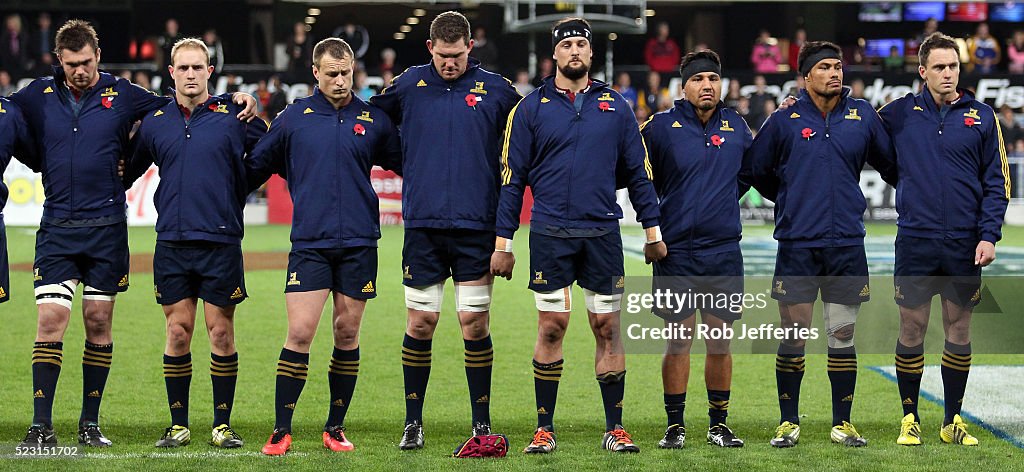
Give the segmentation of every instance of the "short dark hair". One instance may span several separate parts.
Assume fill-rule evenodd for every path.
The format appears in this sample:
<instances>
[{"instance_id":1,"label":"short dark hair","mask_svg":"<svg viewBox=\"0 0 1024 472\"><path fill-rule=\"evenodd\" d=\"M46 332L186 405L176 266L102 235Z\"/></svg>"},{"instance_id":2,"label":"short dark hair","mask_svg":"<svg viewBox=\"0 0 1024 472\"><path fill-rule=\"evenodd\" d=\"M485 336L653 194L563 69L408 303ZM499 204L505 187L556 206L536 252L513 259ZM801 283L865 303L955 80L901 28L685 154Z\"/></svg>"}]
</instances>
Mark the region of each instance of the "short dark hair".
<instances>
[{"instance_id":1,"label":"short dark hair","mask_svg":"<svg viewBox=\"0 0 1024 472\"><path fill-rule=\"evenodd\" d=\"M683 56L679 68L680 73L681 75L684 68L692 62L698 59L706 59L711 61L721 67L721 61L719 55L714 51L709 49L705 49L700 51L692 51Z\"/></svg>"},{"instance_id":2,"label":"short dark hair","mask_svg":"<svg viewBox=\"0 0 1024 472\"><path fill-rule=\"evenodd\" d=\"M954 39L940 32L935 32L928 36L921 44L918 51L919 61L921 66L926 67L928 58L932 50L937 49L951 49L955 51L959 54L959 49Z\"/></svg>"},{"instance_id":3,"label":"short dark hair","mask_svg":"<svg viewBox=\"0 0 1024 472\"><path fill-rule=\"evenodd\" d=\"M823 50L830 50L838 54L841 61L842 55L842 49L834 43L827 41L807 41L800 49L798 55L798 70L803 76L804 64L807 58Z\"/></svg>"},{"instance_id":4,"label":"short dark hair","mask_svg":"<svg viewBox=\"0 0 1024 472\"><path fill-rule=\"evenodd\" d=\"M455 11L446 11L437 16L431 23L429 33L429 38L432 42L441 41L448 43L453 43L461 41L468 46L470 37L470 24L467 18L459 12Z\"/></svg>"},{"instance_id":5,"label":"short dark hair","mask_svg":"<svg viewBox=\"0 0 1024 472\"><path fill-rule=\"evenodd\" d=\"M54 52L59 55L61 51L66 49L75 52L79 52L87 45L92 46L94 51L99 49L99 42L97 33L91 24L84 20L76 19L72 19L63 24L56 33L55 42L55 48Z\"/></svg>"},{"instance_id":6,"label":"short dark hair","mask_svg":"<svg viewBox=\"0 0 1024 472\"><path fill-rule=\"evenodd\" d=\"M345 59L343 58L355 59L354 53L350 45L342 39L332 37L319 41L313 49L313 64L319 67L321 58L326 54L337 59Z\"/></svg>"}]
</instances>

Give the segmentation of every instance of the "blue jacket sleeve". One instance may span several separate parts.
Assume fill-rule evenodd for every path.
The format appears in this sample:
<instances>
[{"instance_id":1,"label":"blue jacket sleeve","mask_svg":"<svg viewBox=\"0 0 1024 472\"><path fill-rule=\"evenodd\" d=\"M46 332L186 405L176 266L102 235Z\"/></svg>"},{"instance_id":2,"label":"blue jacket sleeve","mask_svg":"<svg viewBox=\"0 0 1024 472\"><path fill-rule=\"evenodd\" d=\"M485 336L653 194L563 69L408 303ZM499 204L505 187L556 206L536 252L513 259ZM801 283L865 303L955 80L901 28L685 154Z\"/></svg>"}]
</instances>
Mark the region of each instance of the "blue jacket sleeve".
<instances>
[{"instance_id":1,"label":"blue jacket sleeve","mask_svg":"<svg viewBox=\"0 0 1024 472\"><path fill-rule=\"evenodd\" d=\"M262 186L270 176L276 173L287 179L285 161L288 150L288 144L289 132L287 124L287 110L278 115L269 127L269 131L258 141L255 147L245 160L246 175L248 186L247 194Z\"/></svg>"},{"instance_id":2,"label":"blue jacket sleeve","mask_svg":"<svg viewBox=\"0 0 1024 472\"><path fill-rule=\"evenodd\" d=\"M660 212L657 195L652 181L654 177L652 168L648 158L648 151L632 113L624 113L622 128L623 137L620 149L620 163L624 168L628 177L627 185L630 201L637 214L637 220L645 229L659 225Z\"/></svg>"},{"instance_id":3,"label":"blue jacket sleeve","mask_svg":"<svg viewBox=\"0 0 1024 472\"><path fill-rule=\"evenodd\" d=\"M529 165L532 158L534 136L531 129L530 118L530 112L523 107L525 100L518 103L510 112L505 131L501 159L501 179L502 183L496 217L496 235L504 238L511 239L519 226L519 219L522 208L524 190L529 181L528 175Z\"/></svg>"},{"instance_id":4,"label":"blue jacket sleeve","mask_svg":"<svg viewBox=\"0 0 1024 472\"><path fill-rule=\"evenodd\" d=\"M662 165L663 160L661 142L658 136L657 129L658 125L654 123L655 116L653 116L640 125L640 132L648 151L648 161L650 164L652 173L654 177L652 181L657 194L661 194L664 186L663 178Z\"/></svg>"},{"instance_id":5,"label":"blue jacket sleeve","mask_svg":"<svg viewBox=\"0 0 1024 472\"><path fill-rule=\"evenodd\" d=\"M896 188L898 177L896 159L896 153L893 141L889 132L879 114L874 112L869 114L869 124L871 136L867 158L867 162L880 174L885 182Z\"/></svg>"},{"instance_id":6,"label":"blue jacket sleeve","mask_svg":"<svg viewBox=\"0 0 1024 472\"><path fill-rule=\"evenodd\" d=\"M262 119L254 119L253 121L244 124L246 133L245 142L245 152L247 155L252 153L258 143L267 133L269 129L269 124Z\"/></svg>"},{"instance_id":7,"label":"blue jacket sleeve","mask_svg":"<svg viewBox=\"0 0 1024 472\"><path fill-rule=\"evenodd\" d=\"M154 156L151 150L149 136L143 127L140 127L129 143L128 158L122 178L122 182L125 189L131 188L135 181L141 177L150 167L154 162Z\"/></svg>"},{"instance_id":8,"label":"blue jacket sleeve","mask_svg":"<svg viewBox=\"0 0 1024 472\"><path fill-rule=\"evenodd\" d=\"M779 186L779 180L777 174L780 152L780 148L777 136L778 132L778 113L773 113L764 123L758 133L754 138L750 148L747 152L750 156L746 156L749 163L754 186L762 196L774 202L777 197Z\"/></svg>"},{"instance_id":9,"label":"blue jacket sleeve","mask_svg":"<svg viewBox=\"0 0 1024 472\"><path fill-rule=\"evenodd\" d=\"M399 132L393 123L389 122L388 125L387 137L380 142L378 148L374 154L374 164L379 166L386 170L390 170L401 176L402 174L402 150Z\"/></svg>"},{"instance_id":10,"label":"blue jacket sleeve","mask_svg":"<svg viewBox=\"0 0 1024 472\"><path fill-rule=\"evenodd\" d=\"M742 198L754 184L754 179L752 173L752 167L750 161L751 154L749 151L752 145L753 137L752 133L745 120L741 117L737 116L742 124L742 136L743 154L741 166L737 176L737 182L738 188L737 199Z\"/></svg>"},{"instance_id":11,"label":"blue jacket sleeve","mask_svg":"<svg viewBox=\"0 0 1024 472\"><path fill-rule=\"evenodd\" d=\"M370 98L369 102L374 105L382 109L391 119L395 126L401 126L402 122L402 86L404 83L403 76L408 73L408 69L404 73L394 78L391 83L378 94Z\"/></svg>"},{"instance_id":12,"label":"blue jacket sleeve","mask_svg":"<svg viewBox=\"0 0 1024 472\"><path fill-rule=\"evenodd\" d=\"M135 84L130 84L128 88L128 92L132 108L132 112L135 120L141 120L149 113L158 109L166 105L172 99L169 97L159 96Z\"/></svg>"},{"instance_id":13,"label":"blue jacket sleeve","mask_svg":"<svg viewBox=\"0 0 1024 472\"><path fill-rule=\"evenodd\" d=\"M996 243L1001 239L1001 229L1009 201L1011 189L1007 156L998 117L993 110L992 124L984 139L984 147L981 159L982 166L981 173L983 188L979 225L981 240Z\"/></svg>"},{"instance_id":14,"label":"blue jacket sleeve","mask_svg":"<svg viewBox=\"0 0 1024 472\"><path fill-rule=\"evenodd\" d=\"M5 101L8 126L8 132L12 133L14 139L12 151L14 157L35 172L41 172L41 160L33 145L33 142L30 130L24 116L18 107L12 103ZM0 163L0 175L9 163L9 160L5 160ZM0 156L3 159L8 159L13 156Z\"/></svg>"}]
</instances>

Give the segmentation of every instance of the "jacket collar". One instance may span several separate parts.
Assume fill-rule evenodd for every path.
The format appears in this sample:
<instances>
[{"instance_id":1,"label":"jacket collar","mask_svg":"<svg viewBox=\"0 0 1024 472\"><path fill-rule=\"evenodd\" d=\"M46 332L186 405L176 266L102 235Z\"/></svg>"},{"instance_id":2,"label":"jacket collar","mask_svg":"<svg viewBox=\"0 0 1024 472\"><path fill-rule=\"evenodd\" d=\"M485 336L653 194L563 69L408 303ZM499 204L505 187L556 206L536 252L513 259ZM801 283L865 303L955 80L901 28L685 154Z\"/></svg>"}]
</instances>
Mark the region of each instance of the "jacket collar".
<instances>
[{"instance_id":1,"label":"jacket collar","mask_svg":"<svg viewBox=\"0 0 1024 472\"><path fill-rule=\"evenodd\" d=\"M688 100L684 99L679 99L674 102L674 108L686 122L703 130L706 126L700 120L695 107ZM714 112L708 123L708 126L717 121L725 107L724 102L719 101L716 105Z\"/></svg>"},{"instance_id":2,"label":"jacket collar","mask_svg":"<svg viewBox=\"0 0 1024 472\"><path fill-rule=\"evenodd\" d=\"M602 89L610 89L608 84L591 77L591 85L586 89L586 93L590 93ZM555 93L562 93L554 83L555 75L547 76L543 81L542 86L548 90Z\"/></svg>"},{"instance_id":3,"label":"jacket collar","mask_svg":"<svg viewBox=\"0 0 1024 472\"><path fill-rule=\"evenodd\" d=\"M99 74L99 79L93 87L86 91L87 94L90 90L111 87L115 85L117 81L116 77L100 69L97 73ZM67 84L66 76L62 67L58 65L53 66L53 78L55 85L58 85L70 92L70 88Z\"/></svg>"},{"instance_id":4,"label":"jacket collar","mask_svg":"<svg viewBox=\"0 0 1024 472\"><path fill-rule=\"evenodd\" d=\"M432 61L426 65L429 70L430 79L435 82L443 84L460 82L472 74L475 70L480 68L480 61L473 57L469 57L466 71L462 75L450 82L442 78L438 72Z\"/></svg>"},{"instance_id":5,"label":"jacket collar","mask_svg":"<svg viewBox=\"0 0 1024 472\"><path fill-rule=\"evenodd\" d=\"M934 99L926 85L922 85L922 91L915 96L915 101L926 109L931 111L938 112L940 107L936 104ZM957 90L961 95L957 102L951 105L950 108L955 108L968 106L974 102L974 96L968 91L958 87Z\"/></svg>"},{"instance_id":6,"label":"jacket collar","mask_svg":"<svg viewBox=\"0 0 1024 472\"><path fill-rule=\"evenodd\" d=\"M798 100L794 106L798 108L803 108L804 113L816 113L816 116L820 116L822 112L817 107L809 95L806 89L801 89L798 95ZM829 115L833 115L840 111L845 112L851 90L848 86L843 86L840 95L840 100L829 114Z\"/></svg>"},{"instance_id":7,"label":"jacket collar","mask_svg":"<svg viewBox=\"0 0 1024 472\"><path fill-rule=\"evenodd\" d=\"M318 86L314 86L314 90L310 100L310 105L316 112L334 114L339 111L329 102L320 90ZM365 102L352 91L350 103L340 109L342 111L357 106L365 105Z\"/></svg>"}]
</instances>

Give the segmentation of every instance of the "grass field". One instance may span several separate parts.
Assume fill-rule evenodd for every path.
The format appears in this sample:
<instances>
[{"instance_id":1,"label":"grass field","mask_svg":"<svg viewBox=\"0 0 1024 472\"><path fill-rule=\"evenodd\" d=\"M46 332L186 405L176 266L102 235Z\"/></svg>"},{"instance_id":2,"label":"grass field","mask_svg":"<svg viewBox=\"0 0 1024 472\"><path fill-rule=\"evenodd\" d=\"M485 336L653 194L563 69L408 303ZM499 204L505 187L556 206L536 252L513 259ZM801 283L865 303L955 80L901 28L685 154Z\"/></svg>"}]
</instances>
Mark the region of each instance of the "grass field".
<instances>
[{"instance_id":1,"label":"grass field","mask_svg":"<svg viewBox=\"0 0 1024 472\"><path fill-rule=\"evenodd\" d=\"M340 466L354 470L522 470L527 468L601 470L935 470L952 466L985 470L1019 470L1024 452L979 427L971 427L983 446L969 449L940 445L937 433L942 414L940 404L922 403L926 446L903 448L894 444L901 412L895 385L865 366L892 364L892 354L862 355L853 421L870 442L867 448L852 450L829 444L830 407L824 355L809 355L801 402L803 433L798 448L774 451L767 443L777 423L778 408L774 390L774 355L736 354L730 424L748 444L743 450L723 450L703 444L707 421L702 356L694 356L687 415L690 437L685 451L663 451L655 447L665 428L659 355L629 356L625 409L625 424L643 450L639 455L615 456L597 449L604 425L599 392L593 374L593 342L582 303L577 303L566 342L566 363L555 420L560 450L547 457L530 457L518 452L529 440L536 421L530 361L536 332L536 311L526 284L529 275L526 245L520 244L514 281L497 281L491 317L495 352L492 417L495 430L509 435L513 450L505 460L459 461L448 457L455 446L469 435L469 406L463 366L463 348L449 289L442 321L435 337L432 374L425 407L426 449L402 453L396 449L404 415L400 348L405 322L400 270L401 228L386 227L381 241L377 299L369 303L362 330L360 378L346 425L357 451L333 455L321 447L320 435L327 410L327 369L331 346L329 316L325 316L311 354L309 381L296 410L293 452L282 458L264 458L257 452L272 430L275 364L286 330L283 293L284 269L246 273L249 299L237 309L236 336L240 360L239 384L232 424L248 443L241 451L222 452L205 445L212 415L206 334L198 329L193 344L194 373L191 401L193 444L179 451L159 451L152 446L169 422L161 368L165 321L152 296L152 274L132 274L130 291L118 297L114 326L115 354L100 421L115 447L87 455L78 461L0 458L1 469L62 470L72 469L123 470L259 469L282 466L319 470ZM3 324L0 351L0 442L11 447L23 436L32 415L30 352L35 330L35 311L29 272L13 272L13 301L0 306ZM63 444L73 444L81 398L80 354L83 342L79 295L65 340L64 367L56 396L54 425ZM245 251L288 251L287 227L247 227ZM34 236L33 228L7 228L11 263L32 261ZM150 228L130 231L133 253L152 253L154 236ZM1024 364L1024 355L975 355L974 364ZM649 275L642 261L626 257L627 275ZM1007 242L1024 246L1024 232L1007 230ZM893 226L871 226L869 235L892 234ZM751 228L748 234L768 234L769 228Z\"/></svg>"}]
</instances>

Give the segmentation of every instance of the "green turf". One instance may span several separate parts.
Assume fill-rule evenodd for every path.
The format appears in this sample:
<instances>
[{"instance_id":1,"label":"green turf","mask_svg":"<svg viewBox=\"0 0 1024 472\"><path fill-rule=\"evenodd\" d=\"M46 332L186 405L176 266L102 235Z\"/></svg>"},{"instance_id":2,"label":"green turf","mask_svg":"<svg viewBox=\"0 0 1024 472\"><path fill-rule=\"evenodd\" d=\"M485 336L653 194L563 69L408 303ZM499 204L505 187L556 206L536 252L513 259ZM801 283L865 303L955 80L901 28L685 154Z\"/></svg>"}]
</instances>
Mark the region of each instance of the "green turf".
<instances>
[{"instance_id":1,"label":"green turf","mask_svg":"<svg viewBox=\"0 0 1024 472\"><path fill-rule=\"evenodd\" d=\"M369 303L363 325L361 373L346 428L357 449L353 454L330 454L320 446L320 434L327 410L327 369L331 346L329 317L324 317L311 354L310 377L295 413L295 441L290 457L268 458L256 454L273 426L274 365L285 335L284 270L248 272L246 279L250 298L238 308L236 337L240 356L240 378L232 424L248 442L242 451L221 454L205 444L212 415L206 334L200 329L193 344L192 426L194 443L180 451L190 455L167 458L152 446L169 422L161 370L164 330L162 313L151 297L152 275L132 274L132 289L119 297L114 323L115 355L101 414L103 429L116 443L103 458L73 462L0 459L0 467L39 470L95 469L174 470L206 469L247 470L278 465L323 470L334 466L356 470L522 469L735 470L933 470L969 464L977 470L1009 470L1019 466L1023 452L976 426L971 429L983 446L969 449L940 445L937 436L942 407L929 403L922 404L926 445L915 449L895 446L900 410L895 385L863 366L892 364L892 354L862 355L853 422L871 442L869 447L855 451L828 444L830 406L824 356L809 356L801 403L804 429L799 448L777 451L766 445L779 416L774 391L774 355L735 355L730 423L747 444L743 450L722 450L705 445L706 417L701 355L694 355L687 417L691 435L685 451L661 451L655 447L664 429L659 355L629 356L624 421L643 451L640 455L614 456L597 449L604 422L592 365L593 343L581 302L577 304L566 342L566 364L555 418L560 450L549 457L531 457L517 452L528 442L535 420L530 360L537 330L532 294L525 287L529 274L525 244L519 247L515 280L496 282L492 327L495 349L492 413L495 430L509 435L514 450L505 460L461 461L449 458L452 449L469 434L469 408L459 331L453 315L450 287L433 350L433 369L425 407L426 450L402 453L397 450L404 410L400 352L405 314L400 277L401 228L387 227L381 241L377 299ZM11 445L22 437L32 415L30 352L36 324L29 272L13 272L13 301L0 306L6 334L0 339L0 443ZM81 400L80 356L83 337L81 315L74 314L65 339L64 369L56 396L55 423L62 442L72 441ZM287 227L247 227L246 251L287 251ZM12 262L31 262L34 237L31 229L7 228ZM153 237L151 229L131 229L132 251L142 254L152 251ZM975 355L974 364L1021 364L1024 355ZM627 274L643 276L650 271L641 261L627 258ZM871 225L869 235L893 234L892 226ZM1021 241L1021 231L1008 231L1008 240ZM768 234L770 227L757 227L747 232Z\"/></svg>"}]
</instances>

